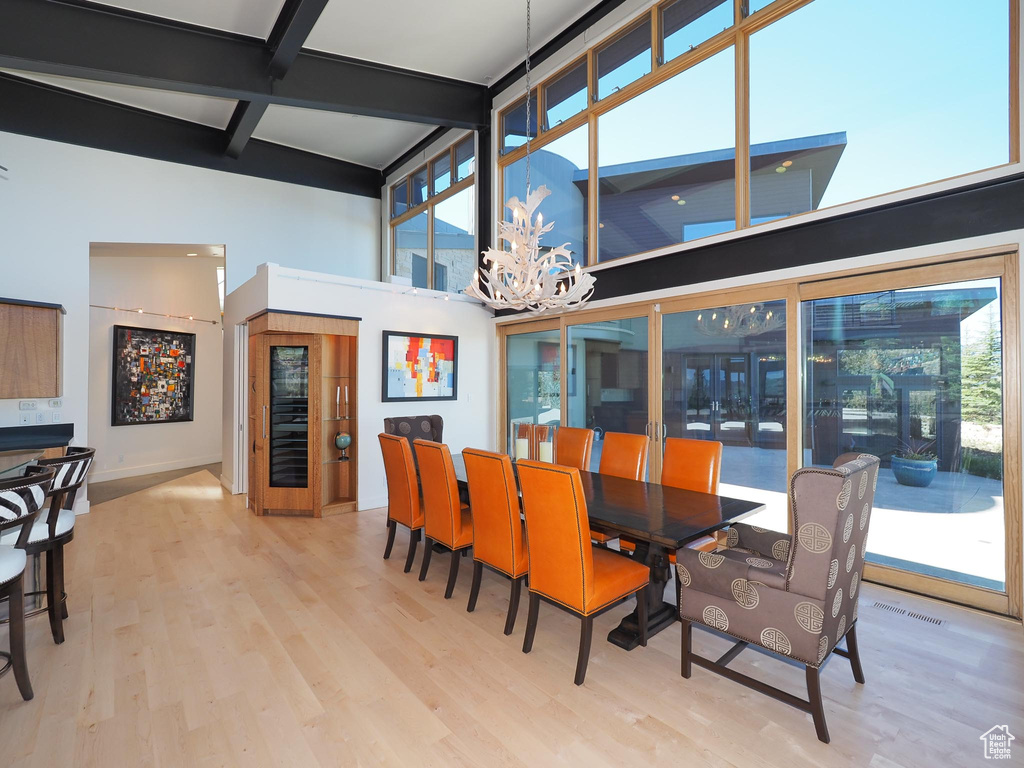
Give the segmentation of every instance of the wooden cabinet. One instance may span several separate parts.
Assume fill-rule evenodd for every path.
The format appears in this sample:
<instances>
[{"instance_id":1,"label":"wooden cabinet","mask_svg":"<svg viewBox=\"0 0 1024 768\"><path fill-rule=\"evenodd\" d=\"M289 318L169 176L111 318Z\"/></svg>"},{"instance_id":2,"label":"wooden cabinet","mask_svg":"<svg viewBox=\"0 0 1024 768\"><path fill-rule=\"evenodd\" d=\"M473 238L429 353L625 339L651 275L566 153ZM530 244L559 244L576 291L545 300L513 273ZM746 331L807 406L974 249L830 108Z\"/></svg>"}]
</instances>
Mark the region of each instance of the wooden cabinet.
<instances>
[{"instance_id":1,"label":"wooden cabinet","mask_svg":"<svg viewBox=\"0 0 1024 768\"><path fill-rule=\"evenodd\" d=\"M29 302L0 298L0 399L39 398L56 398L62 396L62 377L61 340L64 309L61 305Z\"/></svg>"},{"instance_id":2,"label":"wooden cabinet","mask_svg":"<svg viewBox=\"0 0 1024 768\"><path fill-rule=\"evenodd\" d=\"M257 515L278 514L321 516L356 510L358 453L357 426L357 376L358 318L314 316L266 311L249 319L248 431L249 437L249 506ZM335 436L346 432L351 438L351 445L343 451L336 446Z\"/></svg>"}]
</instances>

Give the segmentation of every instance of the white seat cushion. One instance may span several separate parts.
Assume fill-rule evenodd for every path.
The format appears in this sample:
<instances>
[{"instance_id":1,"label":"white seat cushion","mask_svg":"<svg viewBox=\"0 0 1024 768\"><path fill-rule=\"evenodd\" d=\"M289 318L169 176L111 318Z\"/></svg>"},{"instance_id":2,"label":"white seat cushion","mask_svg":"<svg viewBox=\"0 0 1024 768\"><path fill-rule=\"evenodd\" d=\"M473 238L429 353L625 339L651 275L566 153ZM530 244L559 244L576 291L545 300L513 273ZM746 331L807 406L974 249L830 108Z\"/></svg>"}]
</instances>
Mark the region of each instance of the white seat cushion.
<instances>
[{"instance_id":1,"label":"white seat cushion","mask_svg":"<svg viewBox=\"0 0 1024 768\"><path fill-rule=\"evenodd\" d=\"M73 529L75 520L74 512L69 509L61 509L58 515L56 530L56 536L60 537ZM49 529L47 521L38 518L33 524L28 543L38 543L49 539ZM15 545L21 530L21 525L5 531L0 537L0 545Z\"/></svg>"},{"instance_id":2,"label":"white seat cushion","mask_svg":"<svg viewBox=\"0 0 1024 768\"><path fill-rule=\"evenodd\" d=\"M26 566L26 555L24 551L13 547L0 545L0 584L4 584L13 580L23 573Z\"/></svg>"}]
</instances>

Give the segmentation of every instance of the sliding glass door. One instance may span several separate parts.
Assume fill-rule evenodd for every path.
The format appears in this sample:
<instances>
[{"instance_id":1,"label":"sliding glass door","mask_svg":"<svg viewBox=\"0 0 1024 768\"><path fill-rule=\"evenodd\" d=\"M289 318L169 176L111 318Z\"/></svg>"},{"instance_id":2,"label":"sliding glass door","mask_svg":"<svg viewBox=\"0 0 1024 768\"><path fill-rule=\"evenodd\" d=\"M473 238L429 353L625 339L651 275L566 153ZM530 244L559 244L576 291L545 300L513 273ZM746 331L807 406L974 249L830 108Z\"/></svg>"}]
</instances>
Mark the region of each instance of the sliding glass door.
<instances>
[{"instance_id":1,"label":"sliding glass door","mask_svg":"<svg viewBox=\"0 0 1024 768\"><path fill-rule=\"evenodd\" d=\"M647 313L641 316L611 317L586 323L567 325L567 426L593 428L595 436L591 469L597 472L604 443L604 435L609 432L653 435L649 370L650 319ZM649 458L648 473L653 470Z\"/></svg>"},{"instance_id":2,"label":"sliding glass door","mask_svg":"<svg viewBox=\"0 0 1024 768\"><path fill-rule=\"evenodd\" d=\"M661 323L661 420L665 437L719 441L723 444L722 494L762 501L767 509L756 517L755 524L786 530L787 437L786 424L786 301L778 300L710 306L679 312L663 312Z\"/></svg>"},{"instance_id":3,"label":"sliding glass door","mask_svg":"<svg viewBox=\"0 0 1024 768\"><path fill-rule=\"evenodd\" d=\"M883 461L867 545L867 579L1015 616L1022 615L1021 393L1018 254L990 250L926 265L907 263L880 270L688 296L610 309L590 309L502 329L507 395L502 440L515 420L591 428L596 432L591 470L598 469L606 432L646 434L650 440L649 481L660 481L665 438L713 440L723 444L721 494L764 503L754 523L781 532L790 527L787 492L790 476L801 467L830 467L843 453L871 453Z\"/></svg>"},{"instance_id":4,"label":"sliding glass door","mask_svg":"<svg viewBox=\"0 0 1024 768\"><path fill-rule=\"evenodd\" d=\"M804 377L804 466L830 466L840 454L866 452L882 458L868 541L867 561L912 573L1003 592L1006 585L1003 411L1003 345L1001 279L990 278L814 299L802 302Z\"/></svg>"}]
</instances>

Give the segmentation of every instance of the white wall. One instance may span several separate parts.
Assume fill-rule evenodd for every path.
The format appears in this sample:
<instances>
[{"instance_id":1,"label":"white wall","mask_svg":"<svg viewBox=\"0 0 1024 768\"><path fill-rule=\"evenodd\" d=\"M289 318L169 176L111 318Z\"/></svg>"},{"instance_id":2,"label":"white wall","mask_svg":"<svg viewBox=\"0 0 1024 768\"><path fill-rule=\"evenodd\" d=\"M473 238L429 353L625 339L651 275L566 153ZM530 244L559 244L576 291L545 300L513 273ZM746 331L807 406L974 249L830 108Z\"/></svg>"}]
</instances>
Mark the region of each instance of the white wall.
<instances>
[{"instance_id":1,"label":"white wall","mask_svg":"<svg viewBox=\"0 0 1024 768\"><path fill-rule=\"evenodd\" d=\"M455 296L445 301L442 293L421 290L414 296L388 284L355 280L341 280L332 276L270 265L254 281L226 299L226 322L258 312L258 291L265 276L267 290L265 306L275 309L361 317L359 332L358 374L359 510L385 506L387 499L384 470L377 439L386 417L437 413L444 419L444 440L454 453L468 446L493 449L495 440L496 354L495 333L491 313L478 304ZM453 335L459 336L458 400L446 402L404 403L381 403L381 331L392 330ZM235 467L225 444L224 469L225 479L234 479ZM238 407L233 396L230 405L225 404L225 413L235 413ZM237 431L237 422L231 423L229 431Z\"/></svg>"},{"instance_id":2,"label":"white wall","mask_svg":"<svg viewBox=\"0 0 1024 768\"><path fill-rule=\"evenodd\" d=\"M223 265L222 259L175 257L132 256L95 257L90 258L89 304L111 307L142 307L148 312L195 317L193 321L91 307L89 353L89 444L97 450L91 478L94 482L213 463L221 460L223 343L217 282L217 267ZM112 330L116 324L194 333L196 337L194 360L193 422L111 426Z\"/></svg>"},{"instance_id":3,"label":"white wall","mask_svg":"<svg viewBox=\"0 0 1024 768\"><path fill-rule=\"evenodd\" d=\"M88 442L88 413L86 383L89 349L89 242L225 243L229 291L254 275L257 264L274 261L332 273L373 278L379 274L380 232L380 200L372 199L96 150L0 132L0 158L10 172L0 174L0 296L60 303L67 308L64 335L64 422L75 422L75 444ZM18 425L17 401L0 401L0 426Z\"/></svg>"}]
</instances>

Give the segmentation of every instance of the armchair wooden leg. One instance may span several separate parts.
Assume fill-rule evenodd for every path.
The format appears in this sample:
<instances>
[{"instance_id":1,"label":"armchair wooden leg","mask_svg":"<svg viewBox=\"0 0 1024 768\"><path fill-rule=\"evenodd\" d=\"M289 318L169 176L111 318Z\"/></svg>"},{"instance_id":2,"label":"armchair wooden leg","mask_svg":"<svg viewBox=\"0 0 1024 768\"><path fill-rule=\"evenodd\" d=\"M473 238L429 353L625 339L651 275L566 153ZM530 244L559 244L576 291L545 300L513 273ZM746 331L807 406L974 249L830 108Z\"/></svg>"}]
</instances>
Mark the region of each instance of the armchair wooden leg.
<instances>
[{"instance_id":1,"label":"armchair wooden leg","mask_svg":"<svg viewBox=\"0 0 1024 768\"><path fill-rule=\"evenodd\" d=\"M68 614L66 592L65 569L65 557L64 546L60 545L57 549L57 553L58 557L57 561L58 589L58 596L60 611L60 616L62 620L67 620Z\"/></svg>"},{"instance_id":2,"label":"armchair wooden leg","mask_svg":"<svg viewBox=\"0 0 1024 768\"><path fill-rule=\"evenodd\" d=\"M593 620L592 616L581 617L581 630L579 652L575 677L574 681L577 686L582 685L585 679L591 647Z\"/></svg>"},{"instance_id":3,"label":"armchair wooden leg","mask_svg":"<svg viewBox=\"0 0 1024 768\"><path fill-rule=\"evenodd\" d=\"M507 636L512 634L517 616L520 598L521 587L525 577L520 577L511 580L510 597L509 606L504 629L504 634Z\"/></svg>"},{"instance_id":4,"label":"armchair wooden leg","mask_svg":"<svg viewBox=\"0 0 1024 768\"><path fill-rule=\"evenodd\" d=\"M819 669L806 666L806 677L810 709L818 739L824 743L829 743L830 739L825 719L820 689Z\"/></svg>"},{"instance_id":5,"label":"armchair wooden leg","mask_svg":"<svg viewBox=\"0 0 1024 768\"><path fill-rule=\"evenodd\" d=\"M523 650L524 653L529 653L532 649L537 626L540 601L540 597L535 593L531 592L529 596L528 622L524 639Z\"/></svg>"},{"instance_id":6,"label":"armchair wooden leg","mask_svg":"<svg viewBox=\"0 0 1024 768\"><path fill-rule=\"evenodd\" d=\"M640 643L642 647L646 647L648 643L648 593L650 587L649 585L636 593L638 617L638 621L640 633Z\"/></svg>"},{"instance_id":7,"label":"armchair wooden leg","mask_svg":"<svg viewBox=\"0 0 1024 768\"><path fill-rule=\"evenodd\" d=\"M391 554L396 534L397 524L394 520L389 519L387 522L388 535L385 549L383 559L388 560Z\"/></svg>"},{"instance_id":8,"label":"armchair wooden leg","mask_svg":"<svg viewBox=\"0 0 1024 768\"><path fill-rule=\"evenodd\" d=\"M856 622L846 634L848 651L854 677L856 682L860 684L865 684L865 679L859 654L859 647L856 632Z\"/></svg>"},{"instance_id":9,"label":"armchair wooden leg","mask_svg":"<svg viewBox=\"0 0 1024 768\"><path fill-rule=\"evenodd\" d=\"M411 571L414 561L417 544L420 540L422 536L422 529L418 529L410 532L410 543L407 558L403 572L407 573Z\"/></svg>"},{"instance_id":10,"label":"armchair wooden leg","mask_svg":"<svg viewBox=\"0 0 1024 768\"><path fill-rule=\"evenodd\" d=\"M9 586L9 628L11 661L14 674L20 693L25 701L31 700L34 695L31 685L27 664L25 645L24 588L24 574Z\"/></svg>"},{"instance_id":11,"label":"armchair wooden leg","mask_svg":"<svg viewBox=\"0 0 1024 768\"><path fill-rule=\"evenodd\" d=\"M483 569L483 563L479 561L474 561L474 566L472 579L471 590L467 607L467 612L473 612L476 606L481 582Z\"/></svg>"},{"instance_id":12,"label":"armchair wooden leg","mask_svg":"<svg viewBox=\"0 0 1024 768\"><path fill-rule=\"evenodd\" d=\"M688 679L691 677L692 670L691 663L691 649L692 631L691 622L685 618L680 618L682 630L681 645L681 677Z\"/></svg>"},{"instance_id":13,"label":"armchair wooden leg","mask_svg":"<svg viewBox=\"0 0 1024 768\"><path fill-rule=\"evenodd\" d=\"M458 550L453 550L451 559L449 575L444 597L449 600L453 593L456 582L459 569L460 558L461 552Z\"/></svg>"},{"instance_id":14,"label":"armchair wooden leg","mask_svg":"<svg viewBox=\"0 0 1024 768\"><path fill-rule=\"evenodd\" d=\"M425 548L419 575L419 581L424 581L426 577L431 559L434 542L430 537L425 537Z\"/></svg>"},{"instance_id":15,"label":"armchair wooden leg","mask_svg":"<svg viewBox=\"0 0 1024 768\"><path fill-rule=\"evenodd\" d=\"M59 586L57 572L57 558L56 551L52 549L45 553L47 609L52 636L55 644L62 644L64 640L62 621L60 614L60 603Z\"/></svg>"}]
</instances>

